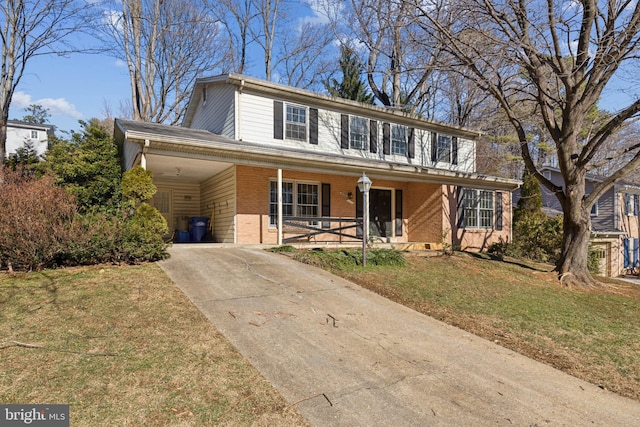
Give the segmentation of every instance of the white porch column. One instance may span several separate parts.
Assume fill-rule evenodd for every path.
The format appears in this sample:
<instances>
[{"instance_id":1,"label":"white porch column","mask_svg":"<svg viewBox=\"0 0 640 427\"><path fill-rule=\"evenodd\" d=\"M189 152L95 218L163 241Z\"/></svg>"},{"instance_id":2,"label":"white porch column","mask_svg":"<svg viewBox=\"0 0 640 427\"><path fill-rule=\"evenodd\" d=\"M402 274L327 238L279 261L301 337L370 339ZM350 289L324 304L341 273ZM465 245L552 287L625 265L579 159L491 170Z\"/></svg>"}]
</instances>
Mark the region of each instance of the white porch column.
<instances>
[{"instance_id":1,"label":"white porch column","mask_svg":"<svg viewBox=\"0 0 640 427\"><path fill-rule=\"evenodd\" d=\"M283 225L283 209L282 204L283 200L282 187L282 169L279 168L277 174L277 243L280 247L282 245L283 237L282 229Z\"/></svg>"}]
</instances>

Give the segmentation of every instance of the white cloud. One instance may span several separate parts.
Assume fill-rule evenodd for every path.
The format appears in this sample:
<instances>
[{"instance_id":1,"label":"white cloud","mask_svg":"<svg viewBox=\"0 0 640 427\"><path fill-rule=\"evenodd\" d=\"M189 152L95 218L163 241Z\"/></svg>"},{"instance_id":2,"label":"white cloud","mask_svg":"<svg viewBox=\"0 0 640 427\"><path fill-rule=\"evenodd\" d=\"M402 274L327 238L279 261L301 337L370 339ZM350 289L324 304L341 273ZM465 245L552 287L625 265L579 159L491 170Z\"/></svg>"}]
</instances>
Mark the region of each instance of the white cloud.
<instances>
[{"instance_id":1,"label":"white cloud","mask_svg":"<svg viewBox=\"0 0 640 427\"><path fill-rule=\"evenodd\" d=\"M114 63L116 67L125 67L127 66L126 62L120 59L116 59L115 63Z\"/></svg>"},{"instance_id":2,"label":"white cloud","mask_svg":"<svg viewBox=\"0 0 640 427\"><path fill-rule=\"evenodd\" d=\"M44 98L33 100L31 96L21 91L16 91L13 96L11 106L13 111L12 116L19 116L15 114L17 109L23 109L33 104L41 105L44 109L49 109L49 113L53 116L66 116L77 120L81 119L85 116L76 109L74 105L70 103L64 98Z\"/></svg>"}]
</instances>

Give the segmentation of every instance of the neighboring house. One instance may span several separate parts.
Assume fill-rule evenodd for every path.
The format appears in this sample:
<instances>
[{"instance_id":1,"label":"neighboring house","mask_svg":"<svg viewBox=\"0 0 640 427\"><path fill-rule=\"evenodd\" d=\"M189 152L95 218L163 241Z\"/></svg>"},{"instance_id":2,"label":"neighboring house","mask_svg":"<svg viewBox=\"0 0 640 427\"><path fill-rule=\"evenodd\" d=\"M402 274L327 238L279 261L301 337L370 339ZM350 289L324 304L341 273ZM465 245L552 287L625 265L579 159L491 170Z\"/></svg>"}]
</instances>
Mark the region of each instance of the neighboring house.
<instances>
[{"instance_id":1,"label":"neighboring house","mask_svg":"<svg viewBox=\"0 0 640 427\"><path fill-rule=\"evenodd\" d=\"M14 120L8 120L7 125L6 153L7 157L16 154L17 149L25 147L25 143L30 142L40 158L46 152L48 145L48 135L53 134L54 126L46 124L37 124Z\"/></svg>"},{"instance_id":2,"label":"neighboring house","mask_svg":"<svg viewBox=\"0 0 640 427\"><path fill-rule=\"evenodd\" d=\"M633 273L637 273L637 269L640 265L639 257L640 219L639 201L640 195L640 185L625 183L618 183L608 190L593 206L591 210L591 238L592 246L597 252L601 262L601 274L612 277ZM541 185L543 200L543 209L547 212L562 214L562 209L557 198L545 187ZM562 187L563 183L559 169L550 167L543 167L541 171L545 177L558 186ZM587 177L586 191L587 195L601 179L595 176Z\"/></svg>"},{"instance_id":3,"label":"neighboring house","mask_svg":"<svg viewBox=\"0 0 640 427\"><path fill-rule=\"evenodd\" d=\"M284 216L313 217L319 220L306 222L324 233L314 237L315 241L355 241L329 232L362 215L362 197L357 188L357 180L364 172L373 182L370 194L370 229L375 241L406 243L412 242L459 245L462 249L485 250L492 242L511 240L511 193L520 182L476 173L477 132L441 124L378 107L327 96L240 75L230 74L196 80L182 128L116 119L115 137L121 151L125 169L140 165L153 172L158 191L152 202L166 217L171 230L184 230L186 217L212 217L213 241L228 243L277 244L278 181L282 183Z\"/></svg>"}]
</instances>

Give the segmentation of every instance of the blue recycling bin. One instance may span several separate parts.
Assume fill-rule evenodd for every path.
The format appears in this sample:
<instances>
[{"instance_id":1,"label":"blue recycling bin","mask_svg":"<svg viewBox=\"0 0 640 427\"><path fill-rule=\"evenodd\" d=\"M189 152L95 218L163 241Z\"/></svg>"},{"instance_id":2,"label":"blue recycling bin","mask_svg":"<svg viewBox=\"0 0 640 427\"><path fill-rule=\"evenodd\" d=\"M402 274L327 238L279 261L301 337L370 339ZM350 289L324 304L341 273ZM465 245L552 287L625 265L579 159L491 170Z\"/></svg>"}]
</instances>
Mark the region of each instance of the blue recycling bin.
<instances>
[{"instance_id":1,"label":"blue recycling bin","mask_svg":"<svg viewBox=\"0 0 640 427\"><path fill-rule=\"evenodd\" d=\"M206 233L208 226L209 217L192 217L190 218L191 238L191 242L200 242Z\"/></svg>"}]
</instances>

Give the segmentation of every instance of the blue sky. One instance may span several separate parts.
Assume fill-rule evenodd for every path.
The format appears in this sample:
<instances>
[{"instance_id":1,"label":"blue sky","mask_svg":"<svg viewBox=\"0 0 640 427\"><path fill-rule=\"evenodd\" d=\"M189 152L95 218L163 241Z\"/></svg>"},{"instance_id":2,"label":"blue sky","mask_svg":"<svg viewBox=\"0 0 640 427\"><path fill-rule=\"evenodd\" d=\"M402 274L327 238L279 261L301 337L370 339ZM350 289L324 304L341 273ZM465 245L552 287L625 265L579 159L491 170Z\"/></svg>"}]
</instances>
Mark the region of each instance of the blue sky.
<instances>
[{"instance_id":1,"label":"blue sky","mask_svg":"<svg viewBox=\"0 0 640 427\"><path fill-rule=\"evenodd\" d=\"M105 117L105 104L109 104L112 112L117 117L120 103L127 101L130 97L128 73L126 66L112 57L104 55L77 54L69 57L43 56L32 59L27 65L25 75L18 86L10 107L10 119L21 119L25 114L24 108L31 104L39 104L50 110L51 118L48 120L60 130L80 130L78 120L87 120L94 117L101 118Z\"/></svg>"}]
</instances>

